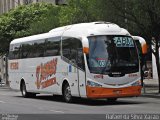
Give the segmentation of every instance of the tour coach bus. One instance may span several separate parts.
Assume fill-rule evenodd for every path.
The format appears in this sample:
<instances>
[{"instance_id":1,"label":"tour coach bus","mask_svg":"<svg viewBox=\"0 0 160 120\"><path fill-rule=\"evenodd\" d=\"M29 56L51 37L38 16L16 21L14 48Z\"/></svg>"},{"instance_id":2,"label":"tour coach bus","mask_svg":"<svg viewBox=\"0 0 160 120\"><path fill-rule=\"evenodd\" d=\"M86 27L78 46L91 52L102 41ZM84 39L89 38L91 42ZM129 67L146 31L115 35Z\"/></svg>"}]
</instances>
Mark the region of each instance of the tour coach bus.
<instances>
[{"instance_id":1,"label":"tour coach bus","mask_svg":"<svg viewBox=\"0 0 160 120\"><path fill-rule=\"evenodd\" d=\"M23 97L30 97L40 93L46 93L58 95L63 95L64 100L71 103L73 96L87 98L106 98L107 100L114 101L118 98L123 97L130 97L139 96L141 92L140 69L138 56L137 49L133 40L131 36L128 31L122 28L115 24L106 22L92 22L90 23L83 23L65 26L54 29L47 33L26 37L13 40L10 44L9 63L9 77L10 87L13 89L17 89L21 91Z\"/></svg>"}]
</instances>

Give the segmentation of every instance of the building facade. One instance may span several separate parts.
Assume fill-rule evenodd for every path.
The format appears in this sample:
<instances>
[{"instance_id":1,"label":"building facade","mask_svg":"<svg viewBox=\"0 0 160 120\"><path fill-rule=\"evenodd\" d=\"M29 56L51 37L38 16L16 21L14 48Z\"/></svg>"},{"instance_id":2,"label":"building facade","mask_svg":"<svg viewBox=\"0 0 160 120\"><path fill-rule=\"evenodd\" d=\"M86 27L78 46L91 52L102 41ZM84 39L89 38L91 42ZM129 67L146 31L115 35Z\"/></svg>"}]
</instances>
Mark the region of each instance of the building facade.
<instances>
[{"instance_id":1,"label":"building facade","mask_svg":"<svg viewBox=\"0 0 160 120\"><path fill-rule=\"evenodd\" d=\"M0 14L7 12L11 9L15 7L15 5L14 0L0 0Z\"/></svg>"}]
</instances>

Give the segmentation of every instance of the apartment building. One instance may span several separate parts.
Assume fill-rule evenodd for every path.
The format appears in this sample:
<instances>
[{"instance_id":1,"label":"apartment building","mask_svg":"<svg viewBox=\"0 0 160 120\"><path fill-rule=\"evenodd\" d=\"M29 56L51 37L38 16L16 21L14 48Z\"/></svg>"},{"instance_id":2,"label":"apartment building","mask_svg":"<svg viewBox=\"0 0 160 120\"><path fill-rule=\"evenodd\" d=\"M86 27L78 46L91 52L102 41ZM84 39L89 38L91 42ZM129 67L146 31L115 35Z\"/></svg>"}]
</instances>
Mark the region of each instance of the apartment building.
<instances>
[{"instance_id":1,"label":"apartment building","mask_svg":"<svg viewBox=\"0 0 160 120\"><path fill-rule=\"evenodd\" d=\"M0 14L7 12L11 9L15 7L15 5L14 0L0 0Z\"/></svg>"},{"instance_id":2,"label":"apartment building","mask_svg":"<svg viewBox=\"0 0 160 120\"><path fill-rule=\"evenodd\" d=\"M9 11L9 10L14 8L20 5L30 4L31 3L42 2L46 2L56 4L66 4L66 0L0 0L0 14L2 14Z\"/></svg>"}]
</instances>

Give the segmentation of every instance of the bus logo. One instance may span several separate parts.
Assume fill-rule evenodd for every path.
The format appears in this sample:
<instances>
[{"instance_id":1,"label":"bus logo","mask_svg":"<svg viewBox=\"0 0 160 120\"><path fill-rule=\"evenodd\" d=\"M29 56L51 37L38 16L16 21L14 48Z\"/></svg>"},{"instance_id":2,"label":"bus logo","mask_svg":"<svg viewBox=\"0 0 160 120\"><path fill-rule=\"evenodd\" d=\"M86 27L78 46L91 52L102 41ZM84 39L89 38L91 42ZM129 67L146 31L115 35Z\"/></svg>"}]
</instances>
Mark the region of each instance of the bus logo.
<instances>
[{"instance_id":1,"label":"bus logo","mask_svg":"<svg viewBox=\"0 0 160 120\"><path fill-rule=\"evenodd\" d=\"M37 78L36 82L37 88L38 89L42 88L43 89L48 87L56 83L56 77L55 77L57 65L57 61L58 61L57 58L53 59L51 61L47 61L49 62L43 64L42 62L41 64L37 66L36 71L36 78Z\"/></svg>"},{"instance_id":2,"label":"bus logo","mask_svg":"<svg viewBox=\"0 0 160 120\"><path fill-rule=\"evenodd\" d=\"M10 63L10 69L13 70L18 70L19 66L19 63L17 62L14 62Z\"/></svg>"}]
</instances>

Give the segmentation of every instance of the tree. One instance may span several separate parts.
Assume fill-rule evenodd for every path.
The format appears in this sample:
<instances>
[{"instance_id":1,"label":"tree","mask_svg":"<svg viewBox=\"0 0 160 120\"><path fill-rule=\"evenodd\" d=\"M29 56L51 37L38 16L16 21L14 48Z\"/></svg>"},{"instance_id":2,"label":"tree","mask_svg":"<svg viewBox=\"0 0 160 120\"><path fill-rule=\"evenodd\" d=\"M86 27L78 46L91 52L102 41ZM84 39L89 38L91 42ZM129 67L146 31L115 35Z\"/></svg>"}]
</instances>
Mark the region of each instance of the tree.
<instances>
[{"instance_id":1,"label":"tree","mask_svg":"<svg viewBox=\"0 0 160 120\"><path fill-rule=\"evenodd\" d=\"M40 18L42 19L37 22L34 22L31 24L29 29L30 33L34 34L38 34L45 33L51 30L52 29L60 26L60 19L59 15L61 7L56 6L52 6L47 12L44 17Z\"/></svg>"},{"instance_id":2,"label":"tree","mask_svg":"<svg viewBox=\"0 0 160 120\"><path fill-rule=\"evenodd\" d=\"M17 8L12 10L7 13L0 16L0 52L1 54L5 54L8 50L9 48L9 44L11 41L12 40L19 37L23 37L25 36L32 35L37 32L33 32L33 31L32 27L34 23L38 23L41 21L46 19L47 17L47 13L52 9L56 9L56 6L52 5L53 4L41 3L37 3L35 4L31 4L18 7ZM42 30L38 28L38 26L37 25L37 29Z\"/></svg>"},{"instance_id":3,"label":"tree","mask_svg":"<svg viewBox=\"0 0 160 120\"><path fill-rule=\"evenodd\" d=\"M99 8L98 10L96 4L98 1L96 0L69 0L69 1L68 5L63 7L60 12L60 21L61 25L73 24L77 23L88 22L100 20L99 17Z\"/></svg>"}]
</instances>

